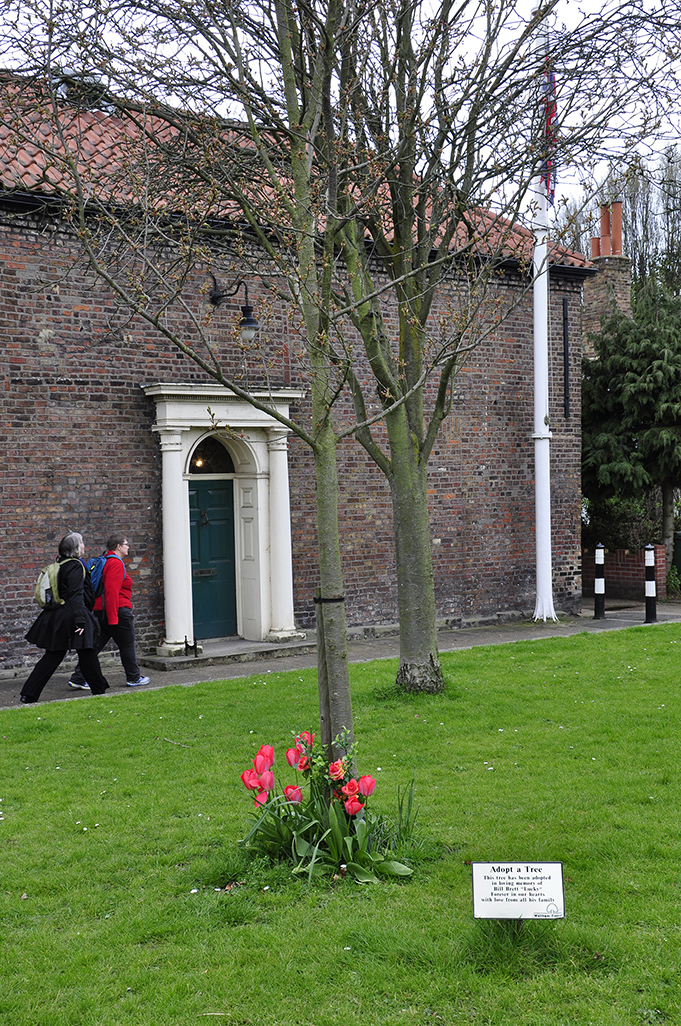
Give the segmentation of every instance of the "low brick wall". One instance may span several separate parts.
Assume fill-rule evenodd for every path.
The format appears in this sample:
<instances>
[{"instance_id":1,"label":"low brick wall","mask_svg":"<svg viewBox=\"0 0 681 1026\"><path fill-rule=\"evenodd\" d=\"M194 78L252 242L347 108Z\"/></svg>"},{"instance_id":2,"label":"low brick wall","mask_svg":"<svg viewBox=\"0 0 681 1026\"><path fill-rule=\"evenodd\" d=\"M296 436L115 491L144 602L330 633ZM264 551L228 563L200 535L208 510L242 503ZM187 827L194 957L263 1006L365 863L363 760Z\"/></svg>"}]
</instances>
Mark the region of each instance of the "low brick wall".
<instances>
[{"instance_id":1,"label":"low brick wall","mask_svg":"<svg viewBox=\"0 0 681 1026\"><path fill-rule=\"evenodd\" d=\"M622 549L612 552L605 549L605 598L621 598L640 601L645 601L645 553L644 549L634 552ZM594 596L595 559L594 550L584 549L582 553L582 587L584 596ZM655 545L655 574L657 599L666 599L666 554L664 545Z\"/></svg>"}]
</instances>

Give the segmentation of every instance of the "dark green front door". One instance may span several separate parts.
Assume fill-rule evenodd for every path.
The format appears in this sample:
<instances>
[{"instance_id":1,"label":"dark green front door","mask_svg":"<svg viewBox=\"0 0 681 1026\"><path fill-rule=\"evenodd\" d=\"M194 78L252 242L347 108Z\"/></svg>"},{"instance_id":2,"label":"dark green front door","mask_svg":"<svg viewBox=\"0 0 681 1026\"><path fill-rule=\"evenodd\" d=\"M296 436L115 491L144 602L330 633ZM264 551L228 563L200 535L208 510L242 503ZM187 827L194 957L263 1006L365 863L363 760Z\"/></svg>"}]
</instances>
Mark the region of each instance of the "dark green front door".
<instances>
[{"instance_id":1,"label":"dark green front door","mask_svg":"<svg viewBox=\"0 0 681 1026\"><path fill-rule=\"evenodd\" d=\"M237 629L236 608L233 480L189 480L189 494L194 626L195 636L200 639L224 637L236 634Z\"/></svg>"}]
</instances>

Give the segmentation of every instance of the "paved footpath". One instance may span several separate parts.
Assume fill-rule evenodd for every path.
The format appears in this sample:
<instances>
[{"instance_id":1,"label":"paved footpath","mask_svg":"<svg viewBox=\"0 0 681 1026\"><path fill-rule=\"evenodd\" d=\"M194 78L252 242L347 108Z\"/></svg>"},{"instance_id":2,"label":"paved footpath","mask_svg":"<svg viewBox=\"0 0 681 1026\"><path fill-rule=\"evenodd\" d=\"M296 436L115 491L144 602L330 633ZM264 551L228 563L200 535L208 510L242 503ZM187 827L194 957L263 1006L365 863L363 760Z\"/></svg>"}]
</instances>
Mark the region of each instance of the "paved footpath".
<instances>
[{"instance_id":1,"label":"paved footpath","mask_svg":"<svg viewBox=\"0 0 681 1026\"><path fill-rule=\"evenodd\" d=\"M317 664L314 633L309 631L305 639L284 644L273 644L246 642L240 639L205 643L202 655L196 658L191 655L173 661L149 655L139 660L145 674L151 678L151 684L142 690L251 676L264 673L313 667ZM606 608L606 619L593 620L593 604L585 602L581 616L559 616L559 622L536 623L528 620L449 629L438 632L439 650L443 652L483 645L491 645L553 637L566 637L582 632L597 633L637 626L654 631L656 624L644 625L645 607L643 603L619 603L613 600ZM349 658L351 662L365 662L377 659L397 658L399 651L399 637L378 628L369 636L355 629L350 631ZM0 671L0 709L20 707L19 693L30 668ZM40 701L78 700L91 697L89 693L67 688L71 666L65 660L66 671L55 674L44 690ZM133 691L128 687L116 652L103 658L103 668L110 685L107 697ZM672 622L681 624L681 602L668 601L657 604L657 623Z\"/></svg>"}]
</instances>

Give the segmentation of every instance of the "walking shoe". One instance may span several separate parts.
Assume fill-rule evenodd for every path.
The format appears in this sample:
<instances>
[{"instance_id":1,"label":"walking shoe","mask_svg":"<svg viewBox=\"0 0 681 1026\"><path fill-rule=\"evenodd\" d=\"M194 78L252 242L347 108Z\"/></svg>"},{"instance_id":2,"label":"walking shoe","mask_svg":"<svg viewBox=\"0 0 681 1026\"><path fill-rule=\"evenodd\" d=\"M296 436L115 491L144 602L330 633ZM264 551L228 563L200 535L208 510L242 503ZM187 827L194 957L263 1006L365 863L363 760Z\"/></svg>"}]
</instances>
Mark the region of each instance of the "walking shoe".
<instances>
[{"instance_id":1,"label":"walking shoe","mask_svg":"<svg viewBox=\"0 0 681 1026\"><path fill-rule=\"evenodd\" d=\"M67 686L73 689L84 690L90 690L90 685L86 682L79 683L75 681L69 680Z\"/></svg>"},{"instance_id":2,"label":"walking shoe","mask_svg":"<svg viewBox=\"0 0 681 1026\"><path fill-rule=\"evenodd\" d=\"M127 686L132 687L141 686L146 685L150 683L150 678L147 676L141 676L135 681L127 681Z\"/></svg>"}]
</instances>

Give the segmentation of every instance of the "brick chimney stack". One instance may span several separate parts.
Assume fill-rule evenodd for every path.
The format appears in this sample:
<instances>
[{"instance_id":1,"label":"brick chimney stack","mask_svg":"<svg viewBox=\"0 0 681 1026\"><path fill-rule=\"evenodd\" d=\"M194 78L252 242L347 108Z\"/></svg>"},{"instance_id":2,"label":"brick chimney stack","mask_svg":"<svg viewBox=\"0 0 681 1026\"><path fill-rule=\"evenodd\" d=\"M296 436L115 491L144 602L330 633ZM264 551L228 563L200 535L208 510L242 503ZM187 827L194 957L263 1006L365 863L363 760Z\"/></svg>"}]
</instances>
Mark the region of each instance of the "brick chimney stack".
<instances>
[{"instance_id":1,"label":"brick chimney stack","mask_svg":"<svg viewBox=\"0 0 681 1026\"><path fill-rule=\"evenodd\" d=\"M594 355L593 347L589 344L588 335L600 330L602 320L617 310L630 317L632 312L631 301L631 261L623 255L622 238L622 203L618 201L601 207L600 228L600 238L591 238L591 259L598 269L599 274L585 281L583 290L584 302L583 316L584 350L587 355Z\"/></svg>"}]
</instances>

